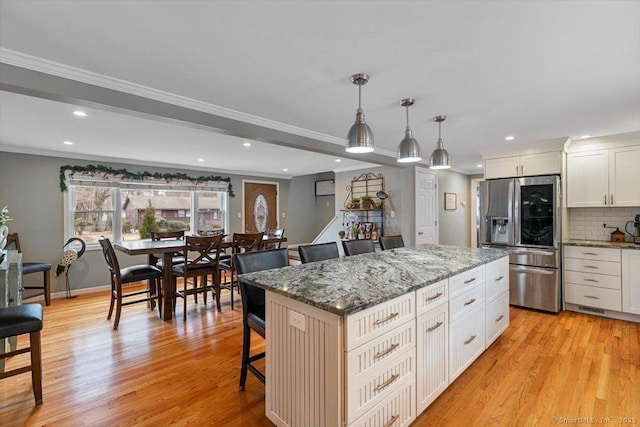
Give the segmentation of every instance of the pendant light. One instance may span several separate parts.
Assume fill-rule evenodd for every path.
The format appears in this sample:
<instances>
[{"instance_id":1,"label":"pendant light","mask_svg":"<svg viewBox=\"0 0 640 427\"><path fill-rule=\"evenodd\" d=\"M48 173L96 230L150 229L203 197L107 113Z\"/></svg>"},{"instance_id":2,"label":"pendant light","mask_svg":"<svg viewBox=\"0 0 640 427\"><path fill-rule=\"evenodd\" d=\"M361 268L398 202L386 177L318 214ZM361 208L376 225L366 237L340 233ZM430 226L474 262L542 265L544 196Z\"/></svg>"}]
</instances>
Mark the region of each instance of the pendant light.
<instances>
[{"instance_id":1,"label":"pendant light","mask_svg":"<svg viewBox=\"0 0 640 427\"><path fill-rule=\"evenodd\" d=\"M445 150L443 146L443 142L441 138L441 123L446 120L447 116L441 115L439 116L435 116L433 120L438 122L439 130L439 137L437 143L437 147L431 155L430 160L430 169L446 169L450 168L450 158L449 153Z\"/></svg>"},{"instance_id":2,"label":"pendant light","mask_svg":"<svg viewBox=\"0 0 640 427\"><path fill-rule=\"evenodd\" d=\"M404 163L408 163L420 161L422 158L422 151L417 140L413 137L409 122L409 107L415 103L415 99L409 98L401 100L401 105L406 108L406 123L405 137L400 143L397 150L397 162Z\"/></svg>"},{"instance_id":3,"label":"pendant light","mask_svg":"<svg viewBox=\"0 0 640 427\"><path fill-rule=\"evenodd\" d=\"M359 105L356 116L356 120L348 132L347 143L345 150L350 153L366 153L374 151L374 138L370 127L365 123L364 114L361 105L361 87L369 81L369 75L362 73L351 75L351 80L353 84L358 85L359 95Z\"/></svg>"}]
</instances>

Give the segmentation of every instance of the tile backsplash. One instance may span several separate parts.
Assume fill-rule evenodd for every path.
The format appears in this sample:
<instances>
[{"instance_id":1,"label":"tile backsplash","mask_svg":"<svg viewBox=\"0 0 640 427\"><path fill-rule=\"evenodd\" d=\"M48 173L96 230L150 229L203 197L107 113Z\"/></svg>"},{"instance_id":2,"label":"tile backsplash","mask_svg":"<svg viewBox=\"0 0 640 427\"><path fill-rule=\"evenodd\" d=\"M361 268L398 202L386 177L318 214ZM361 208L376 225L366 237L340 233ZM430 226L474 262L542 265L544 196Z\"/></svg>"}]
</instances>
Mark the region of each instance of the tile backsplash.
<instances>
[{"instance_id":1,"label":"tile backsplash","mask_svg":"<svg viewBox=\"0 0 640 427\"><path fill-rule=\"evenodd\" d=\"M610 241L610 233L616 229L604 228L603 223L610 227L618 227L623 233L625 230L625 224L629 221L634 221L635 215L640 214L640 207L626 208L606 208L572 208L568 209L569 238L572 239L605 241ZM625 233L625 241L631 242L631 237ZM633 229L633 225L629 225L629 231Z\"/></svg>"}]
</instances>

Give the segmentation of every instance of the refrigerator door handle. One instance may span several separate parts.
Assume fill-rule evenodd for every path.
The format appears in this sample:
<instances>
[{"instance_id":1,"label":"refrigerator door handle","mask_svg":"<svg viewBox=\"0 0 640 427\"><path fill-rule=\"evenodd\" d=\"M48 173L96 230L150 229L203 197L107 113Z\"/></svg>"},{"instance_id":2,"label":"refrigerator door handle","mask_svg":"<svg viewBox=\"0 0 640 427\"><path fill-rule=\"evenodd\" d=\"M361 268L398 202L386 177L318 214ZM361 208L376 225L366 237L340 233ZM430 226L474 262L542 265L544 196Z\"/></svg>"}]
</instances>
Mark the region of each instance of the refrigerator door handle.
<instances>
[{"instance_id":1,"label":"refrigerator door handle","mask_svg":"<svg viewBox=\"0 0 640 427\"><path fill-rule=\"evenodd\" d=\"M551 275L556 274L557 270L555 269L545 269L532 267L522 266L510 265L510 269L515 271L527 273L532 273L546 275Z\"/></svg>"}]
</instances>

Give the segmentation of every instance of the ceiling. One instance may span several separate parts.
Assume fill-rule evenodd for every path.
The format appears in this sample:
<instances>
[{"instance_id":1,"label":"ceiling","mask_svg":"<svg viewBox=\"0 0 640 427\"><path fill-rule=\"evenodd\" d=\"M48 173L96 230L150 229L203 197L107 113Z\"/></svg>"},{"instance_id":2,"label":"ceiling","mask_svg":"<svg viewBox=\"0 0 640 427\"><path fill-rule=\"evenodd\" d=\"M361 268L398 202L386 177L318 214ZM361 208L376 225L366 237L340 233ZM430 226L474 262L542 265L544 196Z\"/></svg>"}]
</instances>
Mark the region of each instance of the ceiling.
<instances>
[{"instance_id":1,"label":"ceiling","mask_svg":"<svg viewBox=\"0 0 640 427\"><path fill-rule=\"evenodd\" d=\"M196 1L25 1L0 0L0 63L37 72L11 74L3 67L0 79L0 150L31 152L82 158L100 158L195 169L287 177L380 164L395 165L395 149L404 135L405 112L399 100L410 96L417 100L409 112L414 135L423 148L425 166L439 134L433 116L447 114L441 133L455 170L477 174L482 151L510 151L531 143L563 137L599 136L640 130L640 1L412 1L378 2ZM344 138L355 117L359 93L348 77L357 72L368 72L371 81L362 88L363 109L376 138L376 155L353 155L343 152ZM76 83L37 85L53 74ZM90 115L82 120L70 114L78 104ZM112 92L91 93L95 86L108 88ZM61 145L63 140L73 140L74 146Z\"/></svg>"}]
</instances>

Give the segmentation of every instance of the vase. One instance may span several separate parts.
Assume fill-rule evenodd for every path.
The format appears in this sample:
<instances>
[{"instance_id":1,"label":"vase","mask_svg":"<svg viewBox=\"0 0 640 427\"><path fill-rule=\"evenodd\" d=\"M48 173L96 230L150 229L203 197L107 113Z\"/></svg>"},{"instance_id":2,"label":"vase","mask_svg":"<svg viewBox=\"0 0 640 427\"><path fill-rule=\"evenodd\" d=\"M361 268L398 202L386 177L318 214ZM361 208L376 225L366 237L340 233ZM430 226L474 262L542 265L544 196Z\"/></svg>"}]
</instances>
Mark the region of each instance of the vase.
<instances>
[{"instance_id":1,"label":"vase","mask_svg":"<svg viewBox=\"0 0 640 427\"><path fill-rule=\"evenodd\" d=\"M5 225L1 225L0 228L0 251L4 249L6 245L7 241L7 237L9 233L9 228Z\"/></svg>"}]
</instances>

